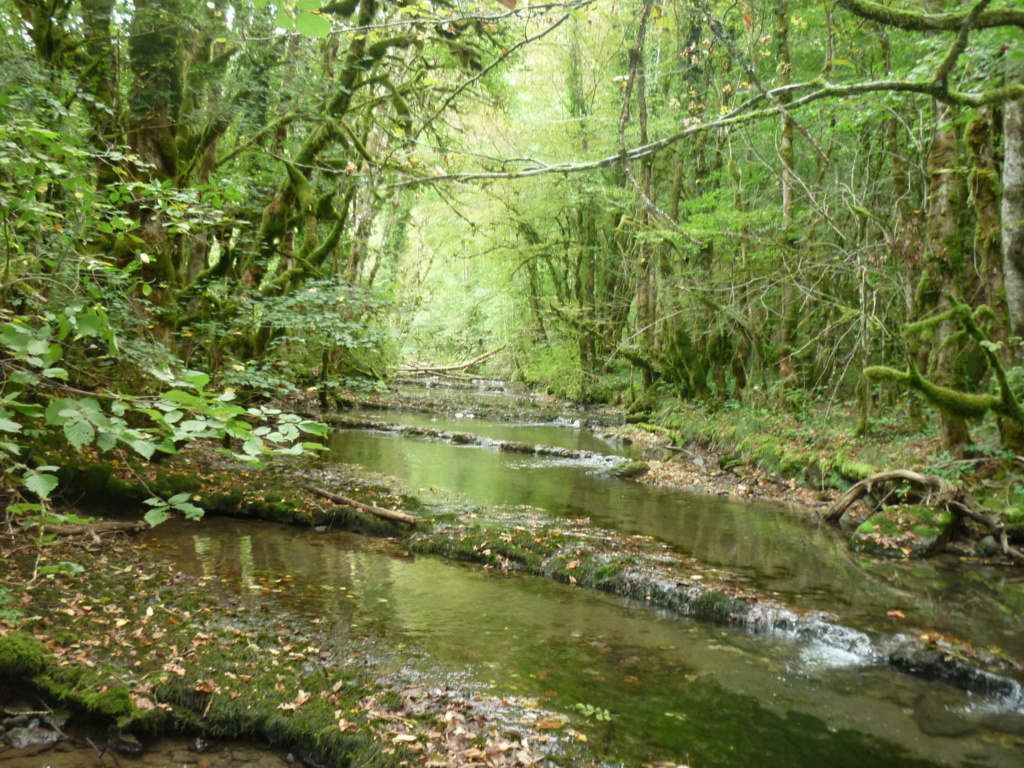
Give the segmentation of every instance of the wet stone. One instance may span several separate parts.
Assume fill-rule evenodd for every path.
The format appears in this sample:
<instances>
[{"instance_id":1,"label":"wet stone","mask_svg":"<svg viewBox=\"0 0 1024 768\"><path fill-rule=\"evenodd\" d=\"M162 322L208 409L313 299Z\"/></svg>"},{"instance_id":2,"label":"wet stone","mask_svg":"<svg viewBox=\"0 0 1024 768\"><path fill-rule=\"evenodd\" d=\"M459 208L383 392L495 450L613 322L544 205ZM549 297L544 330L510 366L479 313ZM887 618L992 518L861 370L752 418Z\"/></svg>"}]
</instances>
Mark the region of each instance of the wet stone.
<instances>
[{"instance_id":1,"label":"wet stone","mask_svg":"<svg viewBox=\"0 0 1024 768\"><path fill-rule=\"evenodd\" d=\"M139 757L144 753L145 749L139 740L132 734L113 729L108 736L108 746L117 753L126 757L135 758Z\"/></svg>"},{"instance_id":2,"label":"wet stone","mask_svg":"<svg viewBox=\"0 0 1024 768\"><path fill-rule=\"evenodd\" d=\"M953 737L962 736L975 732L980 728L980 724L971 718L965 713L951 708L941 701L930 697L925 697L920 700L914 712L914 719L922 733L932 736Z\"/></svg>"},{"instance_id":3,"label":"wet stone","mask_svg":"<svg viewBox=\"0 0 1024 768\"><path fill-rule=\"evenodd\" d=\"M56 731L38 727L38 721L35 721L35 725L13 728L5 734L4 739L11 748L16 750L34 746L43 746L53 744L60 739L60 734Z\"/></svg>"}]
</instances>

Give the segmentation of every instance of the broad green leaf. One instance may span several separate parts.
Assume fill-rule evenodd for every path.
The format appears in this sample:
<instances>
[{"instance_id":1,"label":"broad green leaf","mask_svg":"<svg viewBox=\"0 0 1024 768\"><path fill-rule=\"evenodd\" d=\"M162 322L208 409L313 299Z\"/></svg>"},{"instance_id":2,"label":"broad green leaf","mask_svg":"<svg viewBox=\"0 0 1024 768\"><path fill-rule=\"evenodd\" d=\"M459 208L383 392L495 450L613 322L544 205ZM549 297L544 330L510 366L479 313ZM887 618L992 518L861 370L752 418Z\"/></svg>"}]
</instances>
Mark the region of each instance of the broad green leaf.
<instances>
[{"instance_id":1,"label":"broad green leaf","mask_svg":"<svg viewBox=\"0 0 1024 768\"><path fill-rule=\"evenodd\" d=\"M50 402L46 409L46 416L45 423L49 426L58 426L62 425L66 422L70 415L77 415L74 402L66 399L57 399Z\"/></svg>"},{"instance_id":2,"label":"broad green leaf","mask_svg":"<svg viewBox=\"0 0 1024 768\"><path fill-rule=\"evenodd\" d=\"M26 354L29 345L33 339L29 332L12 324L5 324L0 332L0 342L7 347L15 352Z\"/></svg>"},{"instance_id":3,"label":"broad green leaf","mask_svg":"<svg viewBox=\"0 0 1024 768\"><path fill-rule=\"evenodd\" d=\"M189 383L201 390L210 382L210 376L202 372L190 371L184 375L184 379Z\"/></svg>"},{"instance_id":4,"label":"broad green leaf","mask_svg":"<svg viewBox=\"0 0 1024 768\"><path fill-rule=\"evenodd\" d=\"M11 374L11 381L15 383L31 386L35 386L39 384L39 379L36 375L23 371L13 371Z\"/></svg>"},{"instance_id":5,"label":"broad green leaf","mask_svg":"<svg viewBox=\"0 0 1024 768\"><path fill-rule=\"evenodd\" d=\"M327 37L331 32L331 22L326 18L317 14L301 12L295 17L295 29L299 32L306 35L317 37Z\"/></svg>"},{"instance_id":6,"label":"broad green leaf","mask_svg":"<svg viewBox=\"0 0 1024 768\"><path fill-rule=\"evenodd\" d=\"M172 390L162 395L163 398L172 402L188 405L200 405L202 401L194 395L180 390Z\"/></svg>"},{"instance_id":7,"label":"broad green leaf","mask_svg":"<svg viewBox=\"0 0 1024 768\"><path fill-rule=\"evenodd\" d=\"M111 450L117 445L117 436L110 432L100 432L96 440L96 444L99 449L104 452Z\"/></svg>"},{"instance_id":8,"label":"broad green leaf","mask_svg":"<svg viewBox=\"0 0 1024 768\"><path fill-rule=\"evenodd\" d=\"M170 516L166 507L160 507L149 510L144 516L145 521L152 527L155 527L169 519Z\"/></svg>"},{"instance_id":9,"label":"broad green leaf","mask_svg":"<svg viewBox=\"0 0 1024 768\"><path fill-rule=\"evenodd\" d=\"M295 30L296 28L294 20L283 10L279 10L274 21L275 26L288 30Z\"/></svg>"},{"instance_id":10,"label":"broad green leaf","mask_svg":"<svg viewBox=\"0 0 1024 768\"><path fill-rule=\"evenodd\" d=\"M191 494L187 492L176 494L167 500L167 504L174 506L178 505L186 501L190 498Z\"/></svg>"},{"instance_id":11,"label":"broad green leaf","mask_svg":"<svg viewBox=\"0 0 1024 768\"><path fill-rule=\"evenodd\" d=\"M18 432L22 430L22 426L20 423L4 418L0 417L0 430L7 432Z\"/></svg>"},{"instance_id":12,"label":"broad green leaf","mask_svg":"<svg viewBox=\"0 0 1024 768\"><path fill-rule=\"evenodd\" d=\"M59 482L56 476L48 474L43 474L36 472L31 472L22 478L22 484L32 492L41 498L48 498L49 494L58 486Z\"/></svg>"},{"instance_id":13,"label":"broad green leaf","mask_svg":"<svg viewBox=\"0 0 1024 768\"><path fill-rule=\"evenodd\" d=\"M48 340L36 338L30 341L25 350L29 355L40 356L46 355L50 350L50 344Z\"/></svg>"},{"instance_id":14,"label":"broad green leaf","mask_svg":"<svg viewBox=\"0 0 1024 768\"><path fill-rule=\"evenodd\" d=\"M92 424L80 417L66 420L63 425L63 430L66 437L73 447L80 449L85 446L91 444L95 438L95 429Z\"/></svg>"},{"instance_id":15,"label":"broad green leaf","mask_svg":"<svg viewBox=\"0 0 1024 768\"><path fill-rule=\"evenodd\" d=\"M64 368L56 367L48 368L42 371L43 375L53 379L68 380L68 373Z\"/></svg>"},{"instance_id":16,"label":"broad green leaf","mask_svg":"<svg viewBox=\"0 0 1024 768\"><path fill-rule=\"evenodd\" d=\"M205 515L205 511L202 508L190 503L182 503L174 506L175 508L180 511L190 520L199 520Z\"/></svg>"},{"instance_id":17,"label":"broad green leaf","mask_svg":"<svg viewBox=\"0 0 1024 768\"><path fill-rule=\"evenodd\" d=\"M323 4L323 0L298 0L295 4L296 8L303 11L315 11L320 9Z\"/></svg>"},{"instance_id":18,"label":"broad green leaf","mask_svg":"<svg viewBox=\"0 0 1024 768\"><path fill-rule=\"evenodd\" d=\"M129 443L136 452L148 460L152 457L156 449L154 444L144 440L134 440Z\"/></svg>"},{"instance_id":19,"label":"broad green leaf","mask_svg":"<svg viewBox=\"0 0 1024 768\"><path fill-rule=\"evenodd\" d=\"M79 316L76 323L77 330L82 336L93 337L102 335L104 328L99 316L90 311Z\"/></svg>"},{"instance_id":20,"label":"broad green leaf","mask_svg":"<svg viewBox=\"0 0 1024 768\"><path fill-rule=\"evenodd\" d=\"M261 455L264 451L264 447L262 442L258 440L247 440L243 443L242 450L248 456L253 457Z\"/></svg>"}]
</instances>

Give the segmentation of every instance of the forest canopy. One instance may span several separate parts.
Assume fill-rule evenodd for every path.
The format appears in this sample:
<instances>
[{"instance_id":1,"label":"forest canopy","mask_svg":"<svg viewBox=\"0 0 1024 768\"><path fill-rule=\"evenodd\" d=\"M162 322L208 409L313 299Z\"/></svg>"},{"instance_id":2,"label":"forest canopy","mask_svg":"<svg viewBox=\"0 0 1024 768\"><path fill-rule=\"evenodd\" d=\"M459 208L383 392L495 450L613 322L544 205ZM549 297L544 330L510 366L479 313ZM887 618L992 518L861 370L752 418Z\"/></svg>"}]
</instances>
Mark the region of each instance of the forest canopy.
<instances>
[{"instance_id":1,"label":"forest canopy","mask_svg":"<svg viewBox=\"0 0 1024 768\"><path fill-rule=\"evenodd\" d=\"M254 460L266 450L292 450L317 426L271 407L272 399L315 392L323 406L385 385L400 364L458 362L501 347L493 371L580 401L621 403L637 411L693 400L714 408L759 396L772 403L855 402L863 431L878 397L910 398L910 419L923 418L919 398L938 415L944 448L958 456L970 449L969 425L986 416L998 422L1001 446L1017 454L1024 446L1021 338L1024 334L1024 13L1015 2L716 2L712 0L553 3L210 0L0 0L0 453L5 458L4 495L29 511L43 504L58 482L42 447L54 439L153 458L192 439L228 435L236 454Z\"/></svg>"}]
</instances>

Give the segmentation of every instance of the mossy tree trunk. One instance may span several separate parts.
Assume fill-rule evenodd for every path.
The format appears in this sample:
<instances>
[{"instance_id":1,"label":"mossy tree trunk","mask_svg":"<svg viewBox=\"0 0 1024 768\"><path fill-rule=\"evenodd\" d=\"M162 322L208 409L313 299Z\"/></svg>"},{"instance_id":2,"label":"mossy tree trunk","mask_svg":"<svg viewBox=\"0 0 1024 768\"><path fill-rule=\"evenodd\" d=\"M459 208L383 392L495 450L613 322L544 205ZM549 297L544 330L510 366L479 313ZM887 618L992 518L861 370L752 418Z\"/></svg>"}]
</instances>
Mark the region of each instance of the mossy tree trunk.
<instances>
[{"instance_id":1,"label":"mossy tree trunk","mask_svg":"<svg viewBox=\"0 0 1024 768\"><path fill-rule=\"evenodd\" d=\"M957 169L959 165L956 127L953 115L944 106L936 105L938 111L929 158L930 188L928 202L928 224L929 254L926 269L935 303L920 309L943 314L950 309L949 294L956 289L954 277L962 263L963 258L958 225L958 211L960 206L958 198ZM945 343L957 330L955 320L949 319L931 329L929 375L944 385L954 385L958 345ZM954 456L962 458L970 438L966 420L963 416L952 410L942 409L940 413L943 446Z\"/></svg>"},{"instance_id":2,"label":"mossy tree trunk","mask_svg":"<svg viewBox=\"0 0 1024 768\"><path fill-rule=\"evenodd\" d=\"M1005 104L1003 120L1004 156L1001 210L1002 231L1001 236L1005 292L1009 313L1011 335L1020 338L1024 337L1024 98ZM1020 343L1014 346L1013 361L1019 365L1024 363L1024 355Z\"/></svg>"}]
</instances>

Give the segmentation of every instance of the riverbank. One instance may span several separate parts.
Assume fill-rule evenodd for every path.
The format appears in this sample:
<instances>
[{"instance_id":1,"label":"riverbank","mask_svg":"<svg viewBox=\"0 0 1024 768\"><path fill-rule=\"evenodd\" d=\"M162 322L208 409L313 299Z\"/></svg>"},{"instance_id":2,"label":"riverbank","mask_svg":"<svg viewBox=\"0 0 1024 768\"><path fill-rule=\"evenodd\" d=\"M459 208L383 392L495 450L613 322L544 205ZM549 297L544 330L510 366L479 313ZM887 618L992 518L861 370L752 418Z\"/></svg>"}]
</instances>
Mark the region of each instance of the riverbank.
<instances>
[{"instance_id":1,"label":"riverbank","mask_svg":"<svg viewBox=\"0 0 1024 768\"><path fill-rule=\"evenodd\" d=\"M119 534L99 541L66 541L48 548L42 558L30 548L4 546L2 579L23 585L13 606L23 618L0 622L0 701L6 726L0 733L0 763L29 760L55 745L82 753L80 765L160 765L169 758L177 766L212 765L207 750L223 740L240 739L277 751L264 764L399 766L427 763L440 767L484 762L505 768L533 765L548 757L587 766L586 737L564 716L546 709L537 700L482 696L450 686L424 688L413 674L380 673L373 634L340 630L329 618L303 611L301 589L286 574L255 574L256 601L247 599L235 583L249 577L233 570L202 576L185 573ZM192 734L190 752L178 740L167 747L159 737L168 733Z\"/></svg>"},{"instance_id":2,"label":"riverbank","mask_svg":"<svg viewBox=\"0 0 1024 768\"><path fill-rule=\"evenodd\" d=\"M147 741L167 729L268 740L284 748L299 747L310 766L341 755L371 764L432 761L445 766L488 760L497 765L526 765L571 751L573 764L588 765L586 721L513 696L479 701L459 690L424 691L413 679L386 679L372 674L372 652L362 639L324 656L323 625L288 608L299 596L285 574L249 574L249 586L271 602L256 610L216 597L217 583L242 579L238 571L189 577L125 543L114 547L89 543L39 550L13 539L4 545L4 583L30 585L18 606L23 618L0 626L0 636L28 634L46 647L47 667L31 675L48 699L114 722L129 735ZM825 646L982 694L1014 698L1024 667L1008 655L920 627L908 627L896 610L886 620L889 634L873 639L840 624L833 615L789 607L724 570L682 555L650 537L623 535L583 518L559 522L531 508L438 504L387 477L351 467L282 460L259 472L217 454L213 445L198 445L162 462L112 466L85 452L64 458L67 486L109 504L185 492L206 512L287 522L309 531L346 529L392 540L411 551L480 564L498 574L530 573L574 587L591 587L677 614ZM792 503L797 486L762 469L722 468L722 456L685 447L670 461L652 460L654 482L683 484L687 479L714 494L765 494L777 487L773 500ZM353 506L338 506L303 490L310 482L370 507L398 508L417 516L413 527L382 520ZM469 446L471 433L440 433L419 438Z\"/></svg>"}]
</instances>

